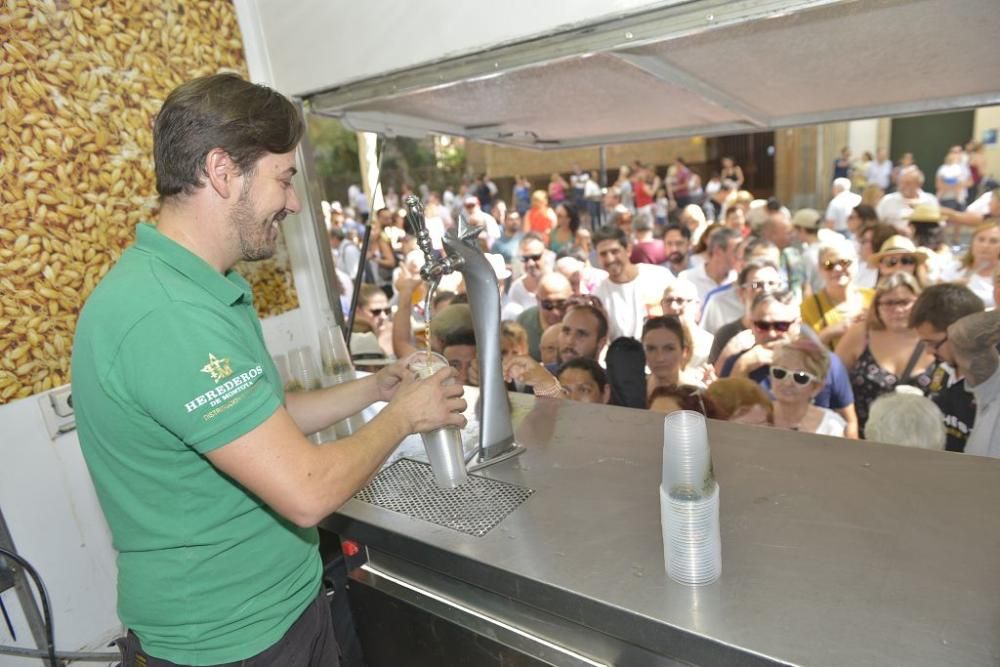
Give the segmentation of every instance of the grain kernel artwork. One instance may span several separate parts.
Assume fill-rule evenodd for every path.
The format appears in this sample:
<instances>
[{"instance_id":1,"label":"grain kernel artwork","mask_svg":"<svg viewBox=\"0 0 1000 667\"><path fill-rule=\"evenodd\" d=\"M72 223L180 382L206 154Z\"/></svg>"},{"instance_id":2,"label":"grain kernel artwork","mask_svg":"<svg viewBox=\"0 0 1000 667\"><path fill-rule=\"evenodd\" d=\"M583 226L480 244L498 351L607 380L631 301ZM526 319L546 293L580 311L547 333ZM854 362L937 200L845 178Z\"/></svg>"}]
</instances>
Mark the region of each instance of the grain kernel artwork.
<instances>
[{"instance_id":1,"label":"grain kernel artwork","mask_svg":"<svg viewBox=\"0 0 1000 667\"><path fill-rule=\"evenodd\" d=\"M152 123L168 92L185 80L222 71L234 71L246 76L241 38L233 5L227 1L137 0L0 0L0 227L0 405L68 383L73 334L80 309L89 294L134 238L136 223L156 220L157 204L152 156ZM281 238L275 259L236 266L253 286L256 307L261 318L298 308L298 300Z\"/></svg>"}]
</instances>

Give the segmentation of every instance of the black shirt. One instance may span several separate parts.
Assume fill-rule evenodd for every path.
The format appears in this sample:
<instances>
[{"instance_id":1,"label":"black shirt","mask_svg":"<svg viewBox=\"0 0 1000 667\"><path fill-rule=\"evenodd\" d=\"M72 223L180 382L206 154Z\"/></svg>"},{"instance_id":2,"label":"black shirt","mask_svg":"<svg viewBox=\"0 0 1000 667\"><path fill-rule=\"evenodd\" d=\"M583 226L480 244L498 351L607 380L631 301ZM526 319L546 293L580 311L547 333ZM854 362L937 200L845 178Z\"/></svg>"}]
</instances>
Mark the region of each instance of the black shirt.
<instances>
[{"instance_id":1,"label":"black shirt","mask_svg":"<svg viewBox=\"0 0 1000 667\"><path fill-rule=\"evenodd\" d=\"M935 403L943 413L946 433L946 451L963 452L974 424L976 413L976 406L974 396L971 391L967 390L963 379L940 391L933 399Z\"/></svg>"}]
</instances>

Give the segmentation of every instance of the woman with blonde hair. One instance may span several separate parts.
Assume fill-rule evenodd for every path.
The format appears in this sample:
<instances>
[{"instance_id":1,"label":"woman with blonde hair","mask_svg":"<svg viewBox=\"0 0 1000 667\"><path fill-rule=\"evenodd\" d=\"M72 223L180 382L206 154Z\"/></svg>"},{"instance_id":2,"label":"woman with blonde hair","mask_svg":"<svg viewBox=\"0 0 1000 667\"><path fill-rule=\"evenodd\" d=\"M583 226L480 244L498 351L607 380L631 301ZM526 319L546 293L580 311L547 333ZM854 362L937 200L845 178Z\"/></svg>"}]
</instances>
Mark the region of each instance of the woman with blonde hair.
<instances>
[{"instance_id":1,"label":"woman with blonde hair","mask_svg":"<svg viewBox=\"0 0 1000 667\"><path fill-rule=\"evenodd\" d=\"M691 243L698 243L701 237L708 226L707 220L704 211L699 205L693 204L689 204L683 208L680 217L680 223L691 231Z\"/></svg>"},{"instance_id":2,"label":"woman with blonde hair","mask_svg":"<svg viewBox=\"0 0 1000 667\"><path fill-rule=\"evenodd\" d=\"M874 296L874 290L855 287L854 282L855 259L852 247L845 241L821 245L818 252L818 267L824 288L803 299L800 307L802 320L816 332L823 343L833 350L850 325L862 319L869 308Z\"/></svg>"},{"instance_id":3,"label":"woman with blonde hair","mask_svg":"<svg viewBox=\"0 0 1000 667\"><path fill-rule=\"evenodd\" d=\"M830 366L829 353L821 346L810 338L803 337L775 347L773 361L769 369L773 396L773 419L775 427L803 432L837 436L844 436L847 424L841 416L832 410L814 405L812 401L823 387Z\"/></svg>"},{"instance_id":4,"label":"woman with blonde hair","mask_svg":"<svg viewBox=\"0 0 1000 667\"><path fill-rule=\"evenodd\" d=\"M956 268L945 279L949 282L958 282L964 284L983 300L987 309L996 307L993 292L993 275L1000 262L1000 225L994 220L989 220L975 228L969 247Z\"/></svg>"},{"instance_id":5,"label":"woman with blonde hair","mask_svg":"<svg viewBox=\"0 0 1000 667\"><path fill-rule=\"evenodd\" d=\"M837 344L836 353L848 370L854 392L859 431L862 436L872 402L881 395L894 390L899 385L910 384L927 393L934 368L934 356L921 341L919 335L909 324L910 312L922 289L911 274L900 272L883 279L877 286L874 300L865 321L852 325Z\"/></svg>"}]
</instances>

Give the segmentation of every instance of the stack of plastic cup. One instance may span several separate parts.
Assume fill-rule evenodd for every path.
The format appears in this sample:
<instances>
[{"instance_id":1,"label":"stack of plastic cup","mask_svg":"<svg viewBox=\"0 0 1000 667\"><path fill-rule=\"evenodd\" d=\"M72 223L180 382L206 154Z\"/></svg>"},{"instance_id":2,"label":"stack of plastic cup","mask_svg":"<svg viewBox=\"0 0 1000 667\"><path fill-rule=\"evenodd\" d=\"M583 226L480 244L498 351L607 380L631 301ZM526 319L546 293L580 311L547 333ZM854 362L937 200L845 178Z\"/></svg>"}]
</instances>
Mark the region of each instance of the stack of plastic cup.
<instances>
[{"instance_id":1,"label":"stack of plastic cup","mask_svg":"<svg viewBox=\"0 0 1000 667\"><path fill-rule=\"evenodd\" d=\"M436 483L441 488L453 488L459 486L467 480L467 476L461 430L454 426L446 426L421 434L421 436ZM407 366L419 379L427 378L450 364L442 355L431 352L417 352Z\"/></svg>"},{"instance_id":2,"label":"stack of plastic cup","mask_svg":"<svg viewBox=\"0 0 1000 667\"><path fill-rule=\"evenodd\" d=\"M721 547L719 521L719 488L714 478L704 416L694 411L676 411L666 416L664 423L663 469L660 490L661 522L666 572L671 579L686 585L702 585L714 582L721 575Z\"/></svg>"},{"instance_id":3,"label":"stack of plastic cup","mask_svg":"<svg viewBox=\"0 0 1000 667\"><path fill-rule=\"evenodd\" d=\"M319 330L319 347L322 364L323 380L323 386L328 387L352 381L356 378L355 369L340 327L332 324ZM323 433L331 438L344 438L358 432L365 424L363 413L355 413L336 423L331 434L329 429Z\"/></svg>"}]
</instances>

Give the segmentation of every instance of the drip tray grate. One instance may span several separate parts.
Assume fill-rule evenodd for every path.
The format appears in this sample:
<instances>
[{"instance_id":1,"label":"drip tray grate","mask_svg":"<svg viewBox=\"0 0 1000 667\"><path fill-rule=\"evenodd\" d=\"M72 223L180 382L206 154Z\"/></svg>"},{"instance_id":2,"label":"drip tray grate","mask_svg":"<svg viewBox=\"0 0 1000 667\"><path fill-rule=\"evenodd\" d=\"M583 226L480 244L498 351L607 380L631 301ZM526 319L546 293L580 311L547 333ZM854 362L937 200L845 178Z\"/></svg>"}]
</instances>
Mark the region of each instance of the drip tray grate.
<instances>
[{"instance_id":1,"label":"drip tray grate","mask_svg":"<svg viewBox=\"0 0 1000 667\"><path fill-rule=\"evenodd\" d=\"M475 475L469 475L465 483L455 489L442 489L436 485L431 468L428 464L403 457L383 470L365 487L356 494L353 498L373 505L478 537L484 536L533 494L534 490Z\"/></svg>"}]
</instances>

